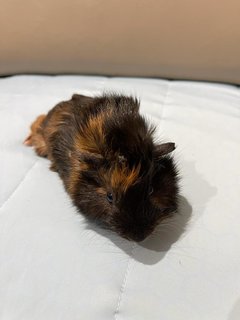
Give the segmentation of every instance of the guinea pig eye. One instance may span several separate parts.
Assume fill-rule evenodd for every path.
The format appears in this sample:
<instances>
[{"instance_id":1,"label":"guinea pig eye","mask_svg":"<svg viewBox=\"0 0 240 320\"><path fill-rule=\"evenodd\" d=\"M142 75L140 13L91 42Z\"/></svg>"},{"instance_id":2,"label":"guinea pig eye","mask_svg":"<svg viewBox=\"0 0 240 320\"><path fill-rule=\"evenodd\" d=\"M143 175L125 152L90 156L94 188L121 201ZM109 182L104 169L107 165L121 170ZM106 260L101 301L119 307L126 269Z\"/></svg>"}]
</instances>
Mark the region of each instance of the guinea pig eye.
<instances>
[{"instance_id":1,"label":"guinea pig eye","mask_svg":"<svg viewBox=\"0 0 240 320\"><path fill-rule=\"evenodd\" d=\"M153 187L151 186L150 189L149 194L150 196L153 192Z\"/></svg>"},{"instance_id":2,"label":"guinea pig eye","mask_svg":"<svg viewBox=\"0 0 240 320\"><path fill-rule=\"evenodd\" d=\"M107 199L109 203L112 203L113 201L113 197L112 193L107 193Z\"/></svg>"}]
</instances>

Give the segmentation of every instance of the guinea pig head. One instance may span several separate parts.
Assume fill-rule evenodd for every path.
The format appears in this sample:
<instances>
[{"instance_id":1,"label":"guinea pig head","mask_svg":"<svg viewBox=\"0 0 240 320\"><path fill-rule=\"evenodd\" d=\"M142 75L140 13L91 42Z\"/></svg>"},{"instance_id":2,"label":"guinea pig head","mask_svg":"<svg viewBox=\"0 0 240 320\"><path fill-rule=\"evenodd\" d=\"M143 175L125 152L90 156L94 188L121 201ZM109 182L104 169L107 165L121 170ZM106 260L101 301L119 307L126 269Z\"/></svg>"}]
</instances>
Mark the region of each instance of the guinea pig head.
<instances>
[{"instance_id":1,"label":"guinea pig head","mask_svg":"<svg viewBox=\"0 0 240 320\"><path fill-rule=\"evenodd\" d=\"M167 143L158 145L151 144L151 150L147 152L148 156L146 156L146 149L143 154L135 155L117 153L111 154L109 159L97 155L87 154L81 155L81 160L84 164L83 169L80 174L73 198L75 204L86 217L130 240L137 241L141 241L151 234L157 225L164 219L172 215L177 210L177 191L178 193L176 169L172 158L167 154L174 150L174 143Z\"/></svg>"}]
</instances>

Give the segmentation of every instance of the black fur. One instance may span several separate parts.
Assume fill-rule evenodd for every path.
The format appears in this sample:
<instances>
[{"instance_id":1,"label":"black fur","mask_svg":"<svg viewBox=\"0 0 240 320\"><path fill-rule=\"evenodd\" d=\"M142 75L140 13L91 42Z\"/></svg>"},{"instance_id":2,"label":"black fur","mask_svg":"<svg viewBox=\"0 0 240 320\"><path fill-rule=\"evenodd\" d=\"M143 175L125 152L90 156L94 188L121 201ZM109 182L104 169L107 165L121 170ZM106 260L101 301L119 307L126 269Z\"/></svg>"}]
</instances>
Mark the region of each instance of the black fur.
<instances>
[{"instance_id":1,"label":"black fur","mask_svg":"<svg viewBox=\"0 0 240 320\"><path fill-rule=\"evenodd\" d=\"M58 172L63 181L67 191L78 209L88 218L116 232L123 237L131 240L140 241L146 238L163 219L172 215L177 209L178 184L177 171L173 159L169 154L175 149L174 143L156 144L153 137L155 129L139 112L139 101L133 97L111 94L93 98L75 94L70 101L62 102L50 111L41 124L40 132L46 146L46 154L52 163L52 168Z\"/></svg>"}]
</instances>

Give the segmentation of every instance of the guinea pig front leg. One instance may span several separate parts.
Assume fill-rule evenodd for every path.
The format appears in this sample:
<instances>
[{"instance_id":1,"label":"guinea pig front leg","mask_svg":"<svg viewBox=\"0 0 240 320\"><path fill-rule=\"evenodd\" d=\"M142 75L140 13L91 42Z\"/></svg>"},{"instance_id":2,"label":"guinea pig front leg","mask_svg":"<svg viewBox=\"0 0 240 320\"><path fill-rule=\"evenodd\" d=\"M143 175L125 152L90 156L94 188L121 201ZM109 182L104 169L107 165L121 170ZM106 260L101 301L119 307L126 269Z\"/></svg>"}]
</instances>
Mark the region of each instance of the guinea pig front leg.
<instances>
[{"instance_id":1,"label":"guinea pig front leg","mask_svg":"<svg viewBox=\"0 0 240 320\"><path fill-rule=\"evenodd\" d=\"M46 117L46 115L41 115L36 118L36 119L32 124L30 128L30 133L24 141L24 145L34 147L35 151L39 156L43 157L47 157L47 147L43 134L43 127L42 129L43 122Z\"/></svg>"}]
</instances>

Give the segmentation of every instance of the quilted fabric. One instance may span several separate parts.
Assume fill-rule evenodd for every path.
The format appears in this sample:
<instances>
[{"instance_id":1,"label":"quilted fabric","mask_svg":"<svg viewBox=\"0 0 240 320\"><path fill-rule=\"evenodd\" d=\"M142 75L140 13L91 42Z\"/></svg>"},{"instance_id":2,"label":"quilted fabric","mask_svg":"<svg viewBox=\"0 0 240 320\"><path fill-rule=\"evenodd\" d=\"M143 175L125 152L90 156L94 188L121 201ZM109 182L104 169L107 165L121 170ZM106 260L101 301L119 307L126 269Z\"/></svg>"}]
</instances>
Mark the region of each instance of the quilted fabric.
<instances>
[{"instance_id":1,"label":"quilted fabric","mask_svg":"<svg viewBox=\"0 0 240 320\"><path fill-rule=\"evenodd\" d=\"M231 85L130 78L113 78L78 76L16 76L0 79L0 319L48 320L63 319L106 320L110 319L119 320L170 320L189 319L232 320L240 319L240 196L240 89ZM69 98L74 92L91 95L110 90L125 93L131 93L141 98L141 112L158 125L157 136L164 140L175 141L177 145L175 154L181 173L181 190L180 211L172 221L159 227L156 232L142 243L137 244L124 240L113 234L88 224L72 205L57 174L50 171L48 160L37 157L32 150L23 146L22 141L28 133L29 125L36 116L47 111L58 102Z\"/></svg>"}]
</instances>

